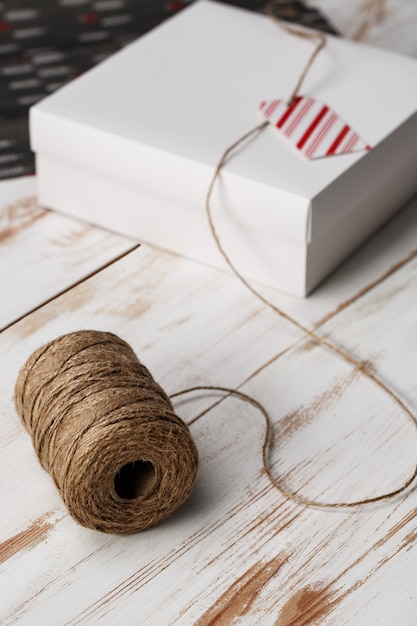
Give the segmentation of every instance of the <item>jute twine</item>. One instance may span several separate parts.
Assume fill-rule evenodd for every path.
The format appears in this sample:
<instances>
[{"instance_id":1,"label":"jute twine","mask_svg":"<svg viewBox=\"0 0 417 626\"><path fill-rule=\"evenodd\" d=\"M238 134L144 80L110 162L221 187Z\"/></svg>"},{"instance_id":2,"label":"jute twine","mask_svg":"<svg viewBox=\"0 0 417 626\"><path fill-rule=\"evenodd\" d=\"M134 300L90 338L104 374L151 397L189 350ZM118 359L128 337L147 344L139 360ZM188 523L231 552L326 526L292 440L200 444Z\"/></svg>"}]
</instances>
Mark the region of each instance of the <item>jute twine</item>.
<instances>
[{"instance_id":1,"label":"jute twine","mask_svg":"<svg viewBox=\"0 0 417 626\"><path fill-rule=\"evenodd\" d=\"M364 363L313 330L308 328L266 298L242 275L229 256L222 243L214 223L211 206L211 199L214 187L224 167L232 157L234 152L249 140L253 139L263 131L270 124L266 121L259 124L245 133L225 149L217 164L207 192L205 204L206 212L211 232L218 249L229 267L242 284L259 300L278 315L296 327L316 343L324 347L343 359L372 381L386 394L393 400L417 428L417 418L394 391L386 384ZM297 495L289 490L278 480L274 477L269 467L267 455L270 443L271 430L270 419L263 405L253 398L235 390L226 388L222 390L240 397L244 400L253 404L260 410L266 420L266 433L263 448L263 462L264 470L273 484L287 497L301 504L311 506L323 508L334 508L353 507L372 503L399 495L408 488L417 476L417 465L409 477L396 489L376 496L348 502L323 502ZM289 107L298 95L307 74L321 50L326 46L327 39L324 34L312 31L302 31L289 26L274 16L274 1L266 6L266 12L275 22L282 29L291 35L315 42L314 48L308 58L291 95L288 100Z\"/></svg>"},{"instance_id":2,"label":"jute twine","mask_svg":"<svg viewBox=\"0 0 417 626\"><path fill-rule=\"evenodd\" d=\"M387 15L387 0L365 0L365 1L359 10L362 14L362 18L361 22L351 37L353 40L359 41L364 38L364 37L373 26L382 23Z\"/></svg>"},{"instance_id":3,"label":"jute twine","mask_svg":"<svg viewBox=\"0 0 417 626\"><path fill-rule=\"evenodd\" d=\"M128 344L112 333L89 330L66 334L37 349L26 362L17 379L15 390L15 404L25 426L31 436L35 450L43 467L52 477L70 514L83 526L111 533L129 533L145 529L164 520L189 496L197 473L198 453L187 426L174 412L170 399L139 360Z\"/></svg>"}]
</instances>

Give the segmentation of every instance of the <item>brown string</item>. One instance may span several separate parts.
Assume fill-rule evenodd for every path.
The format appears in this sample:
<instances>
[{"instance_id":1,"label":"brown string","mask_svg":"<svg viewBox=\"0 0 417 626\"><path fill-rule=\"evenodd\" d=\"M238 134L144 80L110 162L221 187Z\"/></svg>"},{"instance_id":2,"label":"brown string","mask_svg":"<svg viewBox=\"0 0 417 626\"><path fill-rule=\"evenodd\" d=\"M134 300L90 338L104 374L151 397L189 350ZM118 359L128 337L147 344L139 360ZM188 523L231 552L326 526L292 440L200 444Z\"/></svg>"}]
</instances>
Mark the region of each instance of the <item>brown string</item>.
<instances>
[{"instance_id":1,"label":"brown string","mask_svg":"<svg viewBox=\"0 0 417 626\"><path fill-rule=\"evenodd\" d=\"M276 6L276 2L270 2L265 8L265 12L274 22L278 26L288 34L299 38L317 42L302 71L298 79L294 89L287 102L288 106L291 106L299 93L305 78L321 50L326 46L327 40L326 36L322 33L318 31L306 31L297 29L290 26L285 22L274 15L274 7Z\"/></svg>"},{"instance_id":2,"label":"brown string","mask_svg":"<svg viewBox=\"0 0 417 626\"><path fill-rule=\"evenodd\" d=\"M251 396L233 388L218 386L195 386L175 393L170 396L172 398L198 391L221 391L239 398L248 403L253 405L262 413L265 423L265 434L262 449L262 457L263 469L266 474L273 485L281 492L283 496L302 505L307 506L321 508L349 508L374 503L383 500L391 498L404 492L417 476L417 465L411 476L398 488L389 492L376 496L349 502L323 502L306 498L288 490L283 484L281 480L275 477L272 472L268 458L272 443L272 421L270 416L262 403ZM417 422L415 417L405 408L406 412L411 415L412 419L417 428ZM389 394L394 398L397 396L388 389ZM321 344L321 338L317 336L314 338ZM399 401L400 407L404 407L401 401ZM331 347L326 341L326 347ZM385 391L385 385L382 383L383 387ZM344 355L339 350L338 353ZM361 371L365 371L362 366Z\"/></svg>"},{"instance_id":3,"label":"brown string","mask_svg":"<svg viewBox=\"0 0 417 626\"><path fill-rule=\"evenodd\" d=\"M261 133L269 123L263 122L245 133L225 150L218 163L208 189L205 204L208 221L212 235L221 254L229 267L240 281L255 297L281 317L292 324L318 344L323 346L349 363L371 380L389 396L407 414L417 429L417 418L394 391L390 388L362 362L314 331L306 327L266 298L251 285L239 271L234 264L222 244L213 221L211 206L211 198L215 184L224 166L234 151L246 141ZM197 387L180 392L176 395L184 394L197 389L218 389L233 394L254 405L259 409L265 418L266 430L262 453L264 470L273 484L277 487L282 494L300 504L324 508L354 507L375 502L393 497L405 491L417 476L417 465L409 478L398 489L376 496L349 502L322 502L303 497L291 492L284 487L281 482L273 476L269 465L267 453L270 445L271 435L270 417L261 403L248 395L234 389L217 387ZM297 82L296 87L290 98L290 102L297 96L302 83L317 55L324 46L326 39L324 35L296 30L284 24L273 15L274 2L267 6L267 13L282 27L290 34L314 40L318 39L316 46Z\"/></svg>"},{"instance_id":4,"label":"brown string","mask_svg":"<svg viewBox=\"0 0 417 626\"><path fill-rule=\"evenodd\" d=\"M386 16L386 0L366 0L360 10L365 13L365 16L361 23L351 38L354 40L358 41L362 39L374 24L377 24L382 22Z\"/></svg>"}]
</instances>

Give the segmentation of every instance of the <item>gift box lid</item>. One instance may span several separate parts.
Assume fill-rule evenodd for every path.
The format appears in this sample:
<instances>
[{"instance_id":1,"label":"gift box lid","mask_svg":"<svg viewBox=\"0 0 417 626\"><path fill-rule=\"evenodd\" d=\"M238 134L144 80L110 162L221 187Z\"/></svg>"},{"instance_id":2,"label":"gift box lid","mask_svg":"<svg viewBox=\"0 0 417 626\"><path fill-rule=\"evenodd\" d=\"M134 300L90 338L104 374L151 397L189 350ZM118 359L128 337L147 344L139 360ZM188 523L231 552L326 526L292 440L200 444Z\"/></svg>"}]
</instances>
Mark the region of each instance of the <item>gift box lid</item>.
<instances>
[{"instance_id":1,"label":"gift box lid","mask_svg":"<svg viewBox=\"0 0 417 626\"><path fill-rule=\"evenodd\" d=\"M313 42L289 35L268 17L207 0L200 0L35 106L30 111L31 144L34 151L75 166L180 202L192 210L204 210L204 200L214 168L225 149L243 134L260 122L258 107L261 101L279 97L288 98L312 50ZM381 180L385 181L416 157L417 117L417 61L402 56L327 35L327 43L308 73L302 91L329 105L372 146L373 150L312 160L302 158L271 127L243 147L226 166L222 174L222 189L233 198L233 206L239 220L295 240L308 241L324 233L346 217Z\"/></svg>"}]
</instances>

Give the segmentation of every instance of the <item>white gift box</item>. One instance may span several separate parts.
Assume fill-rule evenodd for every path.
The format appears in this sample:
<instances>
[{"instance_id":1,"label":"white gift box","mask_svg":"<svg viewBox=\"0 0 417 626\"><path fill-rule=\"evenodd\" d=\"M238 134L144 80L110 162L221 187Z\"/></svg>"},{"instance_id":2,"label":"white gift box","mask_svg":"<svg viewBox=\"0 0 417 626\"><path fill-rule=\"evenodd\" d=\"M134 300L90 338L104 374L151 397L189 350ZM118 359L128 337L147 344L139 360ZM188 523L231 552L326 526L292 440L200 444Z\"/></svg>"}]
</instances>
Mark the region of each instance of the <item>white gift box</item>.
<instances>
[{"instance_id":1,"label":"white gift box","mask_svg":"<svg viewBox=\"0 0 417 626\"><path fill-rule=\"evenodd\" d=\"M315 43L289 35L268 17L206 0L199 1L33 107L30 112L31 145L36 155L39 200L43 205L172 251L221 267L226 267L209 230L204 200L215 168L225 148L260 122L259 104L264 100L289 97ZM306 295L417 190L417 62L412 59L330 36L307 76L301 92L328 104L372 146L372 150L312 160L303 159L271 126L240 148L224 168L213 195L213 217L221 240L234 264L247 277L297 295Z\"/></svg>"}]
</instances>

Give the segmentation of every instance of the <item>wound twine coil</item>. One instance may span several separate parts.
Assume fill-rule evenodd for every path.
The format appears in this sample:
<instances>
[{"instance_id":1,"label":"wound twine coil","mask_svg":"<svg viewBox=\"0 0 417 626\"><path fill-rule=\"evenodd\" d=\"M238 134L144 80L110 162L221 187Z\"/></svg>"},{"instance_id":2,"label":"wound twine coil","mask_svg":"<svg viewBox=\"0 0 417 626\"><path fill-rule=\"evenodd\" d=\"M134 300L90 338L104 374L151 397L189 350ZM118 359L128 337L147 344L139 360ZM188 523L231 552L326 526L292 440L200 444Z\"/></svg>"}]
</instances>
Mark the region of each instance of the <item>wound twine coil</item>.
<instances>
[{"instance_id":1,"label":"wound twine coil","mask_svg":"<svg viewBox=\"0 0 417 626\"><path fill-rule=\"evenodd\" d=\"M15 386L15 405L32 439L35 450L44 469L51 475L71 515L83 526L111 533L129 533L145 529L162 521L188 498L198 470L198 453L187 426L174 412L170 399L139 360L129 345L112 333L97 331L79 331L59 337L38 349L30 356L20 372Z\"/></svg>"}]
</instances>

